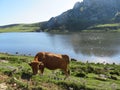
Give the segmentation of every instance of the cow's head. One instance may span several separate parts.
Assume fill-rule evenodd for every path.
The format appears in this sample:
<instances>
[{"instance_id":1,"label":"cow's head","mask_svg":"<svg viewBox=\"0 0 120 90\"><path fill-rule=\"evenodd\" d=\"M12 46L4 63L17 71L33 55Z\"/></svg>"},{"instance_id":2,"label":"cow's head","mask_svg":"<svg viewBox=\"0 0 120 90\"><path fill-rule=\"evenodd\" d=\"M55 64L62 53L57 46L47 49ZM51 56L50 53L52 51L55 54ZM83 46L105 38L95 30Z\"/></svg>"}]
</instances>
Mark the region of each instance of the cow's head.
<instances>
[{"instance_id":1,"label":"cow's head","mask_svg":"<svg viewBox=\"0 0 120 90\"><path fill-rule=\"evenodd\" d=\"M40 63L37 61L35 61L28 64L31 66L34 76L35 75L38 73Z\"/></svg>"}]
</instances>

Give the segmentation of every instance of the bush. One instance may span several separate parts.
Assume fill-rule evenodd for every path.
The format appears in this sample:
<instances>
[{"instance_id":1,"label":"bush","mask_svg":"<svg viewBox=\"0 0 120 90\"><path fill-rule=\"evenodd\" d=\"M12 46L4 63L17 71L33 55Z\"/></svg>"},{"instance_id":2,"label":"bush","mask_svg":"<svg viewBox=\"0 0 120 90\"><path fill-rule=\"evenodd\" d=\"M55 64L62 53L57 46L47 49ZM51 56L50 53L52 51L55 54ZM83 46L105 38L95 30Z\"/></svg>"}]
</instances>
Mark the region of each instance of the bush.
<instances>
[{"instance_id":1,"label":"bush","mask_svg":"<svg viewBox=\"0 0 120 90\"><path fill-rule=\"evenodd\" d=\"M81 68L80 66L81 71L86 72L88 71L86 66L82 66Z\"/></svg>"},{"instance_id":2,"label":"bush","mask_svg":"<svg viewBox=\"0 0 120 90\"><path fill-rule=\"evenodd\" d=\"M8 76L12 76L14 74L10 71L4 71L4 74Z\"/></svg>"},{"instance_id":3,"label":"bush","mask_svg":"<svg viewBox=\"0 0 120 90\"><path fill-rule=\"evenodd\" d=\"M5 60L7 60L7 57L0 57L0 59Z\"/></svg>"},{"instance_id":4,"label":"bush","mask_svg":"<svg viewBox=\"0 0 120 90\"><path fill-rule=\"evenodd\" d=\"M32 74L30 73L23 72L21 76L22 79L25 79L30 80L30 79L32 76Z\"/></svg>"},{"instance_id":5,"label":"bush","mask_svg":"<svg viewBox=\"0 0 120 90\"><path fill-rule=\"evenodd\" d=\"M74 76L79 77L86 77L86 74L83 72L79 72L81 73L78 73Z\"/></svg>"},{"instance_id":6,"label":"bush","mask_svg":"<svg viewBox=\"0 0 120 90\"><path fill-rule=\"evenodd\" d=\"M106 73L104 69L99 68L95 68L94 73L97 74L102 74Z\"/></svg>"},{"instance_id":7,"label":"bush","mask_svg":"<svg viewBox=\"0 0 120 90\"><path fill-rule=\"evenodd\" d=\"M111 71L110 74L112 75L116 75L120 76L120 72L116 70L115 71Z\"/></svg>"},{"instance_id":8,"label":"bush","mask_svg":"<svg viewBox=\"0 0 120 90\"><path fill-rule=\"evenodd\" d=\"M28 63L30 61L26 58L20 58L21 63L22 62L24 62Z\"/></svg>"},{"instance_id":9,"label":"bush","mask_svg":"<svg viewBox=\"0 0 120 90\"><path fill-rule=\"evenodd\" d=\"M117 80L119 79L117 77L112 75L110 78L110 79Z\"/></svg>"},{"instance_id":10,"label":"bush","mask_svg":"<svg viewBox=\"0 0 120 90\"><path fill-rule=\"evenodd\" d=\"M89 65L87 68L88 73L93 73L94 71L94 67L93 67Z\"/></svg>"},{"instance_id":11,"label":"bush","mask_svg":"<svg viewBox=\"0 0 120 90\"><path fill-rule=\"evenodd\" d=\"M13 57L9 57L8 59L10 62L11 63L20 63L18 64L23 63L17 58Z\"/></svg>"},{"instance_id":12,"label":"bush","mask_svg":"<svg viewBox=\"0 0 120 90\"><path fill-rule=\"evenodd\" d=\"M39 86L34 86L36 87L32 87L32 90L44 90Z\"/></svg>"}]
</instances>

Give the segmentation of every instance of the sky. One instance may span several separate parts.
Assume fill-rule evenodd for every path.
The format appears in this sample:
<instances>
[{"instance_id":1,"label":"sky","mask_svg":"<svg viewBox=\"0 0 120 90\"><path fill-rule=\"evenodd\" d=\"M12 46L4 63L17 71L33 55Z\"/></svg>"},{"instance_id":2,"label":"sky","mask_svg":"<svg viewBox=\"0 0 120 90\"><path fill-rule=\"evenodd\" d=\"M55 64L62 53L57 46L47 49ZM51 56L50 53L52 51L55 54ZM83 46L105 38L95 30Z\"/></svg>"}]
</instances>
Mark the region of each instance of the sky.
<instances>
[{"instance_id":1,"label":"sky","mask_svg":"<svg viewBox=\"0 0 120 90\"><path fill-rule=\"evenodd\" d=\"M76 2L80 2L83 0L0 0L0 26L5 25L11 24L26 23L33 23L45 21L49 20L52 17L54 17L61 14L62 13L68 10L73 8L73 7Z\"/></svg>"}]
</instances>

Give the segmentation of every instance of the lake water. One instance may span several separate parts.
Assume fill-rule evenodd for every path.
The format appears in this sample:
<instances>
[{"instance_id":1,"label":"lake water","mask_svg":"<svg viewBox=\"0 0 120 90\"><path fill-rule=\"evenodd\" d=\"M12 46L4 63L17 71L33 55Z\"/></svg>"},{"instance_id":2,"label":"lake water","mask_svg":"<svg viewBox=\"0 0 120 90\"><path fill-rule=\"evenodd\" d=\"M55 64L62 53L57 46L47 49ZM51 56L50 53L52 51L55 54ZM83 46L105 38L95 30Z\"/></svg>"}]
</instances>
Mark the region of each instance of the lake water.
<instances>
[{"instance_id":1,"label":"lake water","mask_svg":"<svg viewBox=\"0 0 120 90\"><path fill-rule=\"evenodd\" d=\"M72 58L85 62L87 61L92 62L103 62L112 63L114 62L118 64L119 62L120 64L120 33L80 33L64 34L60 34L42 33L44 32L39 33L35 33L31 32L32 33L0 33L0 52L15 54L17 51L18 53L24 55L22 54L28 55L30 54L34 56L37 52L42 51L52 52L56 53L67 54Z\"/></svg>"}]
</instances>

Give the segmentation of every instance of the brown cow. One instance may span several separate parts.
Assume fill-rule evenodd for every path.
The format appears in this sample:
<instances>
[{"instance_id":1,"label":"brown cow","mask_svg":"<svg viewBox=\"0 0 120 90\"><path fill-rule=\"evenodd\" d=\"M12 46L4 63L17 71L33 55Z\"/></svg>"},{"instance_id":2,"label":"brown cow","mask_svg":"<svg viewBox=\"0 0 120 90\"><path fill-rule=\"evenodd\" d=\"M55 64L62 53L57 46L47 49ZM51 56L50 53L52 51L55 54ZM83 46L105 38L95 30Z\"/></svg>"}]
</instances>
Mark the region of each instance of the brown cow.
<instances>
[{"instance_id":1,"label":"brown cow","mask_svg":"<svg viewBox=\"0 0 120 90\"><path fill-rule=\"evenodd\" d=\"M56 54L48 52L41 52L37 53L34 59L34 61L33 61L29 64L32 68L33 72L33 74L37 74L39 69L43 75L44 69L45 68L47 68L51 70L60 69L64 71L66 75L67 76L68 76L70 72L68 68L69 62L69 56L60 54Z\"/></svg>"}]
</instances>

